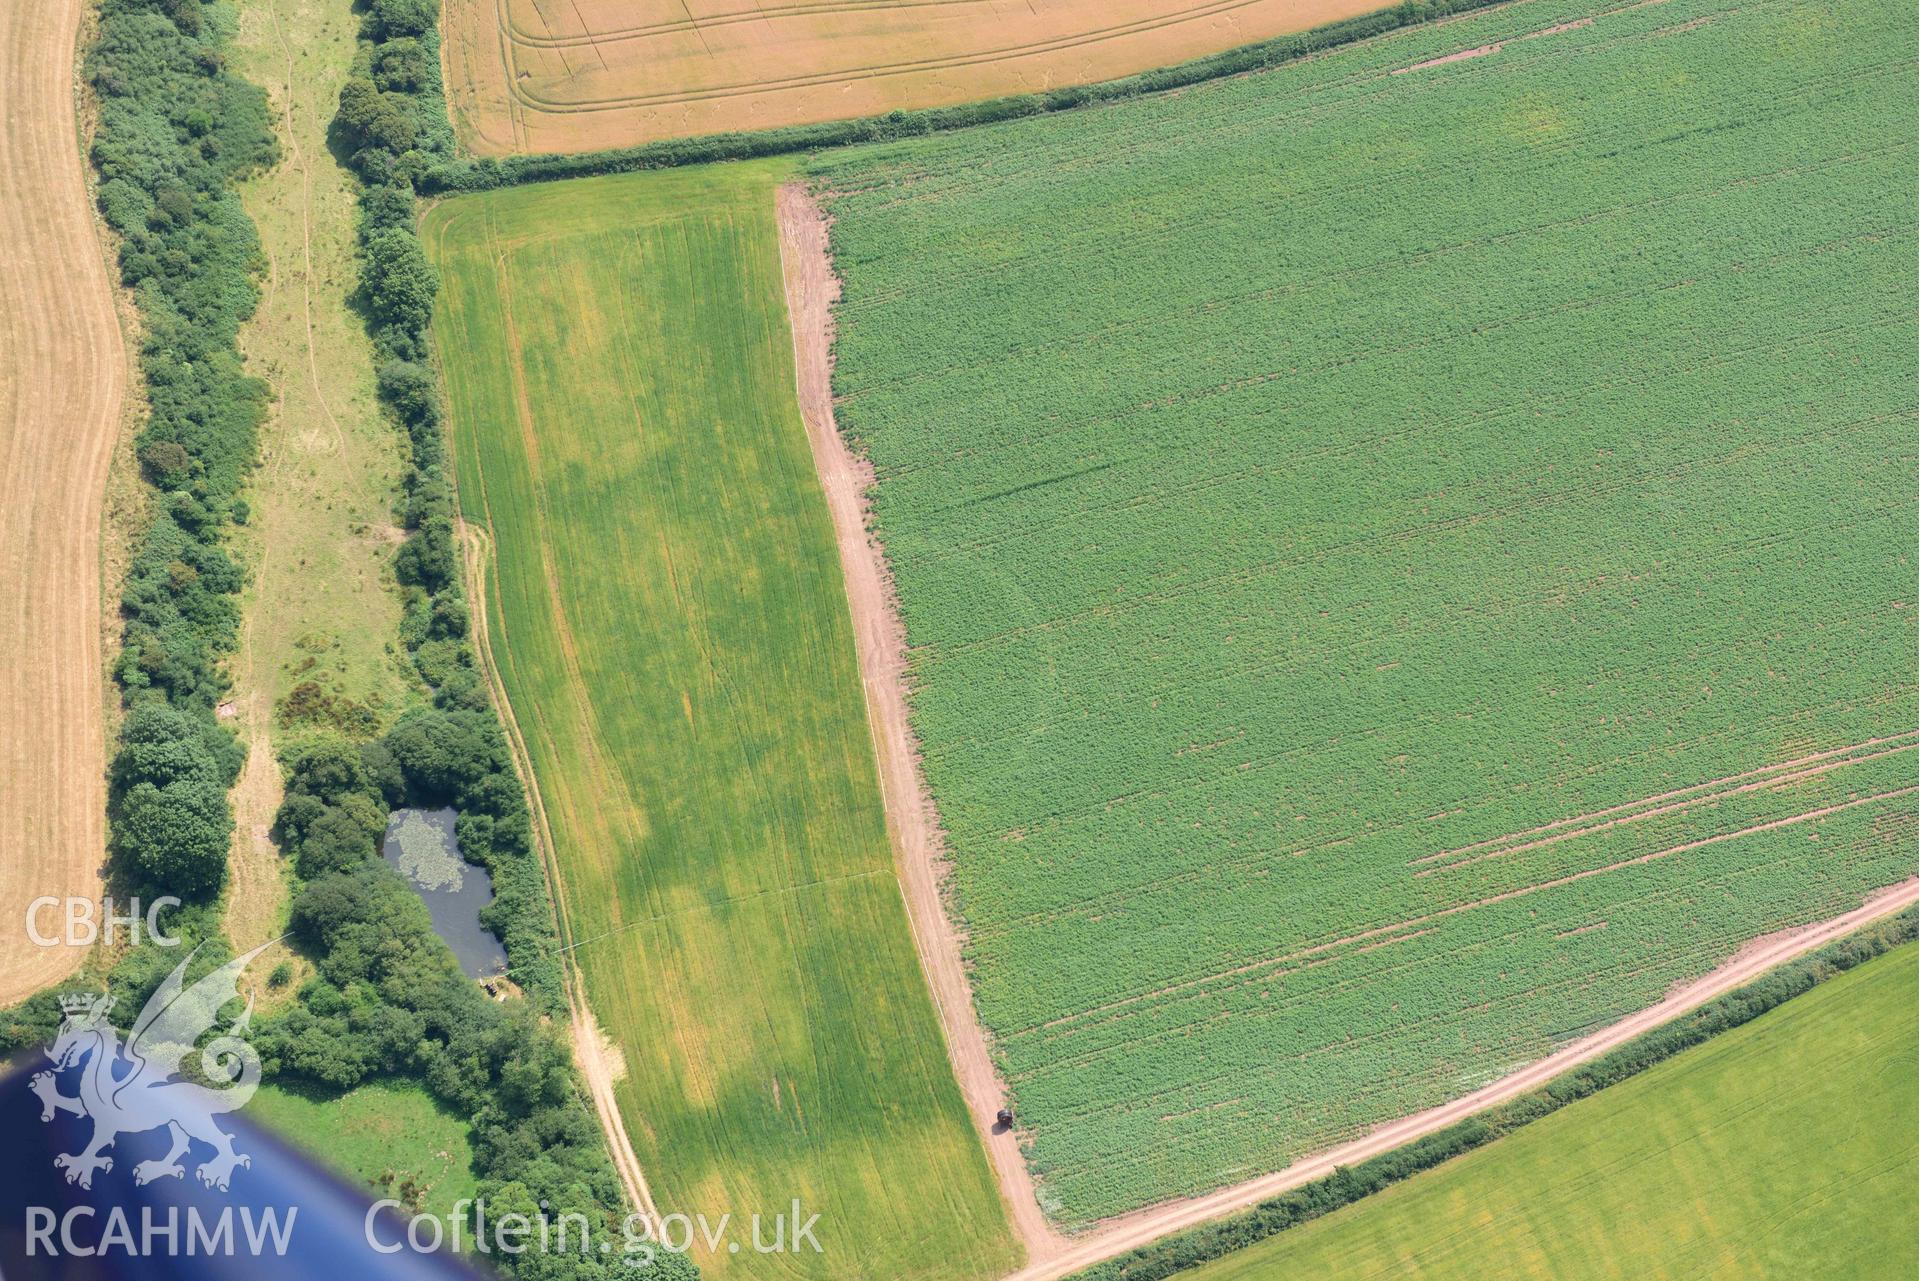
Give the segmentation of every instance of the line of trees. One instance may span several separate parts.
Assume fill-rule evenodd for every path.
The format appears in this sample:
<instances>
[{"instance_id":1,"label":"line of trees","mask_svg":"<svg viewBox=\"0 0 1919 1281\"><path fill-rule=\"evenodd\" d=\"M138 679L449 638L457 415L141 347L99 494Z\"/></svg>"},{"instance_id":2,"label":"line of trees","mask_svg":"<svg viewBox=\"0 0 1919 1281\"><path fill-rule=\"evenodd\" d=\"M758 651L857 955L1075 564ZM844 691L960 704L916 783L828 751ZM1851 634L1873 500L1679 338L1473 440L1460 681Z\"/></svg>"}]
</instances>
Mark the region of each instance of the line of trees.
<instances>
[{"instance_id":1,"label":"line of trees","mask_svg":"<svg viewBox=\"0 0 1919 1281\"><path fill-rule=\"evenodd\" d=\"M264 93L228 71L224 33L199 0L100 0L98 31L82 65L99 107L89 154L97 179L96 204L117 238L119 273L140 314L139 366L147 413L134 450L152 501L121 590L122 650L114 673L126 712L109 770L110 891L118 897L176 895L187 902L166 917L165 928L198 952L195 977L229 959L216 901L225 877L234 819L227 798L246 751L215 713L229 686L222 664L237 639L242 571L227 549L228 535L250 515L240 489L253 466L269 401L266 386L245 372L236 337L258 302L257 276L265 266L257 234L232 187L235 182L274 163L278 155ZM173 950L145 944L118 955L107 972L90 971L79 982L106 983L119 997L115 1017L129 1019L180 959ZM0 1052L46 1042L62 1020L56 993L49 989L0 1016Z\"/></svg>"},{"instance_id":2,"label":"line of trees","mask_svg":"<svg viewBox=\"0 0 1919 1281\"><path fill-rule=\"evenodd\" d=\"M1900 946L1919 941L1919 909L1911 909L1846 937L1782 967L1533 1090L1409 1144L1260 1203L1242 1213L1171 1235L1075 1274L1071 1281L1158 1281L1225 1256L1348 1205L1484 1145L1579 1100L1624 1081L1684 1051L1749 1022L1838 975Z\"/></svg>"},{"instance_id":3,"label":"line of trees","mask_svg":"<svg viewBox=\"0 0 1919 1281\"><path fill-rule=\"evenodd\" d=\"M439 281L416 234L414 181L429 165L453 154L453 137L445 116L439 66L438 5L434 0L369 0L353 69L342 89L332 135L361 181L358 238L363 265L359 292L373 338L377 387L382 404L408 435L411 465L405 481L404 539L394 565L404 598L401 637L420 676L432 690L436 717L403 721L387 737L397 748L421 735L457 745L463 768L434 792L461 810L457 832L464 854L489 868L496 897L485 919L507 948L511 977L550 1015L564 1010L564 996L547 887L533 842L527 803L473 652L469 610L460 579L454 495L446 451L444 413L427 337Z\"/></svg>"},{"instance_id":4,"label":"line of trees","mask_svg":"<svg viewBox=\"0 0 1919 1281\"><path fill-rule=\"evenodd\" d=\"M99 124L91 149L101 212L118 237L120 274L140 310L143 334L139 358L149 412L135 451L154 498L151 521L139 538L121 595L123 646L116 674L128 712L110 775L111 840L117 879L137 890L209 901L223 884L233 822L226 796L245 754L214 712L229 683L220 663L235 645L242 572L226 548L228 530L248 517L239 490L254 462L267 403L266 387L243 369L236 336L258 302L259 240L232 187L236 180L273 163L277 156L264 93L227 70L222 36L196 0L105 0L84 71L99 101Z\"/></svg>"}]
</instances>

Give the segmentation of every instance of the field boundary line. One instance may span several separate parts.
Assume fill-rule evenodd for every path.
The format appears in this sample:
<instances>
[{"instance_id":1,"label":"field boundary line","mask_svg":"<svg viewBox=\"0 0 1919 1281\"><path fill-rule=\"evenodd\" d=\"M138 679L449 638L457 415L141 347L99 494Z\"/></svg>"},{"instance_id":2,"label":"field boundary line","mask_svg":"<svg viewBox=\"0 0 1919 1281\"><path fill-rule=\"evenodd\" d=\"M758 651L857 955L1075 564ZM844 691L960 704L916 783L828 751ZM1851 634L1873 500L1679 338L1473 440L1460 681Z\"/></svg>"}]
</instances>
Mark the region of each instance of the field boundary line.
<instances>
[{"instance_id":1,"label":"field boundary line","mask_svg":"<svg viewBox=\"0 0 1919 1281\"><path fill-rule=\"evenodd\" d=\"M943 831L923 776L906 700L906 639L883 549L870 534L867 494L874 480L871 465L842 438L833 414L831 384L833 325L831 307L841 288L830 257L828 219L803 183L787 182L776 191L776 212L782 275L793 342L797 398L814 462L834 528L890 843L922 973L940 1018L948 1059L1030 1267L1064 1254L1071 1242L1045 1216L1021 1143L990 1120L1010 1102L977 1014L960 947L960 935L943 899Z\"/></svg>"},{"instance_id":2,"label":"field boundary line","mask_svg":"<svg viewBox=\"0 0 1919 1281\"><path fill-rule=\"evenodd\" d=\"M1919 877L1913 877L1869 895L1861 906L1835 918L1753 939L1721 966L1650 1006L1454 1101L1384 1125L1355 1140L1304 1159L1280 1171L1193 1198L1172 1201L1102 1222L1064 1253L1011 1274L1005 1281L1058 1281L1178 1231L1218 1219L1434 1133L1486 1109L1526 1093L1785 964L1876 921L1919 904Z\"/></svg>"}]
</instances>

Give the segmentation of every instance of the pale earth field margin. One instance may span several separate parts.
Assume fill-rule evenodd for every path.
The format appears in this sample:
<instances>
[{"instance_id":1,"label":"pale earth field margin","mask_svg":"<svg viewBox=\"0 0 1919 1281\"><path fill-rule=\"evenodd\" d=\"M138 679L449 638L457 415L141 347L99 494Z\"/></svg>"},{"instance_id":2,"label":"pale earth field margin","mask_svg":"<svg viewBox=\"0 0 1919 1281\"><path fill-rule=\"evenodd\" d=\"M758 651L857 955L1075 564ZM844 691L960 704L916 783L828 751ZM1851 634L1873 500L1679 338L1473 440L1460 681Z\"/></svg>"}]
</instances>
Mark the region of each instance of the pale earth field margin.
<instances>
[{"instance_id":1,"label":"pale earth field margin","mask_svg":"<svg viewBox=\"0 0 1919 1281\"><path fill-rule=\"evenodd\" d=\"M1070 1244L1043 1212L1020 1144L1012 1133L997 1132L992 1119L1008 1100L973 1004L953 916L943 899L945 855L937 813L923 778L905 696L906 642L882 548L870 535L866 496L874 482L871 466L848 447L834 422L831 387L832 305L840 293L829 255L826 217L802 183L788 182L777 188L777 212L786 303L792 330L800 408L836 535L895 864L920 960L942 1025L950 1062L1030 1263L1058 1256Z\"/></svg>"},{"instance_id":2,"label":"pale earth field margin","mask_svg":"<svg viewBox=\"0 0 1919 1281\"><path fill-rule=\"evenodd\" d=\"M102 567L102 519L109 468L123 420L129 366L101 234L90 201L77 113L76 43L87 7L81 0L41 0L0 9L8 108L0 142L0 240L14 252L10 271L0 273L0 425L6 434L0 489L0 586L9 606L0 616L0 718L6 723L0 766L7 790L0 811L0 1006L9 1005L71 974L87 956L84 947L36 947L24 931L25 906L39 895L99 897L105 856L106 687Z\"/></svg>"}]
</instances>

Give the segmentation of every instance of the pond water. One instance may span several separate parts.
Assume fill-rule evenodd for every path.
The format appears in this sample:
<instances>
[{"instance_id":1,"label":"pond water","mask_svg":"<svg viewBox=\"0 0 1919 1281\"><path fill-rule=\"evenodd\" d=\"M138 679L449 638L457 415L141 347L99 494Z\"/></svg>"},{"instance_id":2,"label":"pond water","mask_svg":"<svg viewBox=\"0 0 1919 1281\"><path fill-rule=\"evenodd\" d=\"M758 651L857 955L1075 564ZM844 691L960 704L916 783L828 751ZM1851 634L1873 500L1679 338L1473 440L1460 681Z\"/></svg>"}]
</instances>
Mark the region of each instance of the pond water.
<instances>
[{"instance_id":1,"label":"pond water","mask_svg":"<svg viewBox=\"0 0 1919 1281\"><path fill-rule=\"evenodd\" d=\"M452 808L432 809L399 809L391 815L381 850L386 862L401 874L425 902L435 931L453 950L466 976L478 979L505 973L506 955L500 942L478 919L479 912L494 900L489 874L484 868L464 861L455 834L455 812Z\"/></svg>"}]
</instances>

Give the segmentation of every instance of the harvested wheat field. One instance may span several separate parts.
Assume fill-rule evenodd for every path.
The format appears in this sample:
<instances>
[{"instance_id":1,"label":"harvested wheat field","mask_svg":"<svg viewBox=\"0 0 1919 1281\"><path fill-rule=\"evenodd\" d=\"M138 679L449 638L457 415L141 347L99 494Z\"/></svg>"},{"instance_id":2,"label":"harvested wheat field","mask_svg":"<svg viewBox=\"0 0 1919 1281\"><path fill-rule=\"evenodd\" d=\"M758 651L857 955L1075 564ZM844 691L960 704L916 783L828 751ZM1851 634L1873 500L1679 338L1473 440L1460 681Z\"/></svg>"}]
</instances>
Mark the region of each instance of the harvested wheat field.
<instances>
[{"instance_id":1,"label":"harvested wheat field","mask_svg":"<svg viewBox=\"0 0 1919 1281\"><path fill-rule=\"evenodd\" d=\"M581 151L711 133L819 122L1095 82L1177 62L1377 9L1380 0L1020 0L823 0L813 3L746 4L735 0L448 0L443 23L447 97L462 143L480 154Z\"/></svg>"},{"instance_id":2,"label":"harvested wheat field","mask_svg":"<svg viewBox=\"0 0 1919 1281\"><path fill-rule=\"evenodd\" d=\"M104 484L125 388L125 357L96 227L88 202L75 116L73 64L82 0L47 0L0 8L0 42L9 92L6 128L0 131L0 243L7 247L9 268L0 274L0 430L5 433L0 488L0 666L0 919L0 1006L8 1005L72 972L82 958L80 950L34 946L25 930L25 906L37 896L97 895L104 856L105 763L100 551Z\"/></svg>"}]
</instances>

